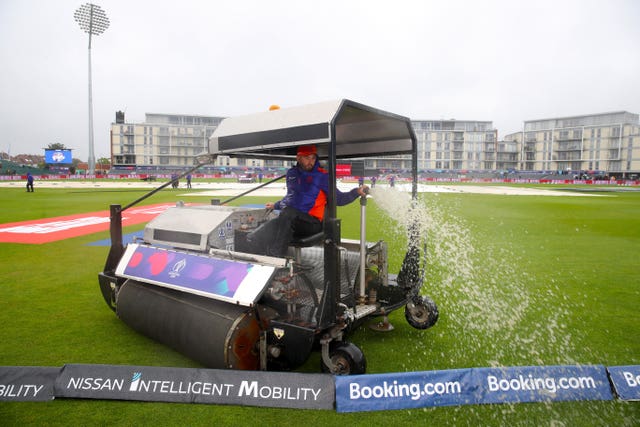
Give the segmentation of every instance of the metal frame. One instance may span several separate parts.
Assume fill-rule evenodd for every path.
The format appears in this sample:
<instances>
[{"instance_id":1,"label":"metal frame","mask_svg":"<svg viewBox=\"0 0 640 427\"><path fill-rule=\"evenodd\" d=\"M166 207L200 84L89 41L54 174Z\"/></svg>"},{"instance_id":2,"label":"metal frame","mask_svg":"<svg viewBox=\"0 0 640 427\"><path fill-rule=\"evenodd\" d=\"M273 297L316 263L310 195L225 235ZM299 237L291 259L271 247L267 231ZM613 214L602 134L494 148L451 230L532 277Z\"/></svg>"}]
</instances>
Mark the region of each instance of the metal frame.
<instances>
[{"instance_id":1,"label":"metal frame","mask_svg":"<svg viewBox=\"0 0 640 427\"><path fill-rule=\"evenodd\" d=\"M325 220L324 265L325 288L318 328L323 329L332 325L336 317L339 298L338 288L340 281L339 259L340 231L341 223L337 215L336 197L337 185L336 167L338 158L357 158L384 155L411 154L412 160L412 198L417 197L417 140L410 119L346 99L342 99L304 106L266 112L226 119L222 121L211 137L209 147L211 156L226 155L233 157L255 157L294 160L297 146L312 144L317 145L319 157L326 159L329 178L329 190ZM313 121L304 121L311 116ZM327 304L326 297L332 302Z\"/></svg>"}]
</instances>

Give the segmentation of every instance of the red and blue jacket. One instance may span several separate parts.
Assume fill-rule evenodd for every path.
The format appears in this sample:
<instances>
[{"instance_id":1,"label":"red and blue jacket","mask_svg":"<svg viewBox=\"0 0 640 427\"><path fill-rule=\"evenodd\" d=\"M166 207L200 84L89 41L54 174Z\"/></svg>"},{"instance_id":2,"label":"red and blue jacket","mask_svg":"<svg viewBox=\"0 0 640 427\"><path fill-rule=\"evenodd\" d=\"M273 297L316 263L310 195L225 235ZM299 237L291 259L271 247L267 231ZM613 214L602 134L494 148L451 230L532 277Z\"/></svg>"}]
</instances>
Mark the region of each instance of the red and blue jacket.
<instances>
[{"instance_id":1,"label":"red and blue jacket","mask_svg":"<svg viewBox=\"0 0 640 427\"><path fill-rule=\"evenodd\" d=\"M297 165L288 170L286 177L286 182L287 192L284 198L274 204L275 209L282 209L286 207L291 207L315 217L322 221L324 217L328 191L328 174L326 170L320 167L317 159L311 171L307 172L302 169ZM359 189L355 188L350 191L345 193L336 189L336 202L338 206L342 206L351 203L359 197L358 190Z\"/></svg>"}]
</instances>

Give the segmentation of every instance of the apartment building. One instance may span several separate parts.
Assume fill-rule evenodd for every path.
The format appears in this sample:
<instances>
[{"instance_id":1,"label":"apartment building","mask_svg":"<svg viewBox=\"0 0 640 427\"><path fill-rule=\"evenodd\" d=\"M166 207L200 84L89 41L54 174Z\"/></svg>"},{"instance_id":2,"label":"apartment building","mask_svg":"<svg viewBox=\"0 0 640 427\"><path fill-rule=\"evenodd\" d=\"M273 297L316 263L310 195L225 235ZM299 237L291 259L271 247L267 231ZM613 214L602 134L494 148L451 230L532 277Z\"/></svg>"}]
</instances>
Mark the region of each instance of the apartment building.
<instances>
[{"instance_id":1,"label":"apartment building","mask_svg":"<svg viewBox=\"0 0 640 427\"><path fill-rule=\"evenodd\" d=\"M195 156L206 150L208 139L223 118L206 116L146 113L144 123L126 123L124 113L119 111L116 115L116 121L112 123L110 133L112 166L114 169L149 170L185 169L193 165Z\"/></svg>"},{"instance_id":2,"label":"apartment building","mask_svg":"<svg viewBox=\"0 0 640 427\"><path fill-rule=\"evenodd\" d=\"M111 126L111 156L113 169L136 170L152 170L185 169L194 164L194 157L207 150L207 140L224 117L146 113L144 123L126 123L123 112L116 112L116 120ZM504 164L497 150L497 132L490 121L458 121L452 120L420 120L412 122L418 140L419 170L478 169L493 169ZM273 168L290 166L279 160L262 160L236 159L225 156L219 156L214 166L221 167L250 167ZM409 161L401 157L383 157L366 161L365 170L398 170L410 169Z\"/></svg>"},{"instance_id":3,"label":"apartment building","mask_svg":"<svg viewBox=\"0 0 640 427\"><path fill-rule=\"evenodd\" d=\"M630 177L640 174L640 122L638 114L621 111L606 113L525 121L522 131L505 136L504 140L498 141L498 130L493 128L493 121L449 120L412 120L418 143L418 169L423 172L436 171L540 171L569 173L588 171L621 177ZM183 170L193 165L197 155L206 151L208 139L224 117L208 116L146 113L143 123L126 123L123 112L116 112L116 120L111 126L111 156L113 169L147 171ZM291 165L283 160L241 159L219 156L212 167L220 169L237 168L285 168ZM366 173L410 170L409 160L401 157L382 157L366 160L364 166Z\"/></svg>"},{"instance_id":4,"label":"apartment building","mask_svg":"<svg viewBox=\"0 0 640 427\"><path fill-rule=\"evenodd\" d=\"M497 132L491 121L451 120L416 120L411 122L416 134L418 145L418 169L422 171L437 170L495 170L498 164L498 159L503 157L498 155Z\"/></svg>"},{"instance_id":5,"label":"apartment building","mask_svg":"<svg viewBox=\"0 0 640 427\"><path fill-rule=\"evenodd\" d=\"M519 171L556 171L562 173L571 173L585 171L619 177L629 177L640 173L640 123L638 115L625 111L525 121L523 131L505 136L505 141L514 142L519 146Z\"/></svg>"}]
</instances>

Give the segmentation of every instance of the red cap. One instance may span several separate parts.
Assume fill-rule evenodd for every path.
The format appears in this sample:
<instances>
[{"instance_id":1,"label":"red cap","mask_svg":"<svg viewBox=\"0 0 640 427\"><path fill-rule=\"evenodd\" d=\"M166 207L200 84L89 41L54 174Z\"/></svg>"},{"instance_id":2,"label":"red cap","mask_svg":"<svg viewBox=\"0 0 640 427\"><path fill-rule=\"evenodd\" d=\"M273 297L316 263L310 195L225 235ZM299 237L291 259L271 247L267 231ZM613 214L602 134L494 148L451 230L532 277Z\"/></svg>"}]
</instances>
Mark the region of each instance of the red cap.
<instances>
[{"instance_id":1,"label":"red cap","mask_svg":"<svg viewBox=\"0 0 640 427\"><path fill-rule=\"evenodd\" d=\"M317 155L317 149L315 145L306 145L302 146L299 146L297 150L297 155L300 156L307 156L312 154Z\"/></svg>"}]
</instances>

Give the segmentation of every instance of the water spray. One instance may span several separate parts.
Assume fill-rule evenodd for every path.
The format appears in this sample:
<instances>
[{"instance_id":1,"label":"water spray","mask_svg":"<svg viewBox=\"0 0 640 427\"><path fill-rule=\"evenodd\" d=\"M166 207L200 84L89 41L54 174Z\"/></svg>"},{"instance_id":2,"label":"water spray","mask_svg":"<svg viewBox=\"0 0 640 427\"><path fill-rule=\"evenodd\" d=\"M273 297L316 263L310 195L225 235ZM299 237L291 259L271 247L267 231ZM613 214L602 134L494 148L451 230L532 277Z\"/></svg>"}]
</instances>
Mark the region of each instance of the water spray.
<instances>
[{"instance_id":1,"label":"water spray","mask_svg":"<svg viewBox=\"0 0 640 427\"><path fill-rule=\"evenodd\" d=\"M367 196L369 193L369 189L365 187L363 190L365 194L360 197L360 207L361 205L360 214L360 255L359 278L360 276L359 285L359 303L363 306L366 302L366 279L365 275L366 265L366 214Z\"/></svg>"}]
</instances>

